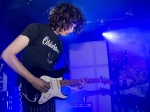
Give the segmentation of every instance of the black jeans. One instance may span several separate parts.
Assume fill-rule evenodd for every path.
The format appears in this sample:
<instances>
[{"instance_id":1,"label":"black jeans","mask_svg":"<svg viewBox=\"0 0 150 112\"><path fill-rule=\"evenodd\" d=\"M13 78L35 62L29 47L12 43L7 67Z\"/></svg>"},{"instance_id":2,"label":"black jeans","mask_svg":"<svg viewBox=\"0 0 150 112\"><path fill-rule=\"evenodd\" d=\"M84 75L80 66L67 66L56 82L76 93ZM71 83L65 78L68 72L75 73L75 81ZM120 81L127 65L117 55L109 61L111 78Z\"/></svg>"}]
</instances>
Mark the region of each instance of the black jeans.
<instances>
[{"instance_id":1,"label":"black jeans","mask_svg":"<svg viewBox=\"0 0 150 112\"><path fill-rule=\"evenodd\" d=\"M41 105L34 107L28 104L25 98L23 97L21 98L22 104L22 108L23 112L55 112L55 101L56 100L52 99Z\"/></svg>"}]
</instances>

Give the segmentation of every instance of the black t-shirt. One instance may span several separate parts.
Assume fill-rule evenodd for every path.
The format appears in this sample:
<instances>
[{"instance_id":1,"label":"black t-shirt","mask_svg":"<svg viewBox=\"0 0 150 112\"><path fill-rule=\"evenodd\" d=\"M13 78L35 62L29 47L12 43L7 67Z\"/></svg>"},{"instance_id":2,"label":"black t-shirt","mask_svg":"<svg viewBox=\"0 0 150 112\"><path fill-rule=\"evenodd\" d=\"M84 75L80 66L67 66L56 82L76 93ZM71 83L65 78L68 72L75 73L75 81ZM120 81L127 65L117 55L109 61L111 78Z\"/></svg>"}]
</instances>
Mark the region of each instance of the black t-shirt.
<instances>
[{"instance_id":1,"label":"black t-shirt","mask_svg":"<svg viewBox=\"0 0 150 112\"><path fill-rule=\"evenodd\" d=\"M24 66L28 68L34 66L32 67L37 67L42 68L46 70L50 71L54 70L54 67L56 63L59 59L62 52L62 49L61 44L59 38L54 32L50 26L51 25L47 24L46 24L35 23L28 25L26 29L20 34L28 37L29 39L29 43L26 47L23 52L23 59L22 61Z\"/></svg>"}]
</instances>

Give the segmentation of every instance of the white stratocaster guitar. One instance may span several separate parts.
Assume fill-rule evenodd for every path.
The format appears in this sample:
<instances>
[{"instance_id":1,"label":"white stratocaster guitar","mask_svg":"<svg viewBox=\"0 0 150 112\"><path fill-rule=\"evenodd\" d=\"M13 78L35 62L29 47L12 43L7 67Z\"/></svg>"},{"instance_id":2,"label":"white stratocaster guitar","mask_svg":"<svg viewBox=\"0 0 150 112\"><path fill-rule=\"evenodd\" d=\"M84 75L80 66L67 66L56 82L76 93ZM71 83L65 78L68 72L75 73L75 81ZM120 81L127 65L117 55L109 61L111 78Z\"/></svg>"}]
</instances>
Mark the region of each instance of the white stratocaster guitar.
<instances>
[{"instance_id":1,"label":"white stratocaster guitar","mask_svg":"<svg viewBox=\"0 0 150 112\"><path fill-rule=\"evenodd\" d=\"M23 94L23 95L28 101L31 105L40 105L46 102L52 98L55 97L63 99L66 99L68 96L62 94L61 89L62 86L73 86L80 85L79 81L82 79L68 80L63 80L61 76L60 78L59 76L63 74L63 70L59 69L58 70L49 72L50 71L45 71L41 70L39 71L44 71L42 72L51 74L55 75L54 74L58 75L56 77L58 78L53 78L48 75L41 75L40 78L48 82L50 82L50 88L46 93L42 93L34 88L33 86L32 88L32 85L26 82L26 85L24 86L25 90L22 94ZM105 84L109 83L110 84L113 82L111 81L110 80L106 78L101 76L100 78L95 78L87 79L85 80L87 84L97 83L101 83ZM38 72L38 74L42 74L39 72ZM34 72L33 70L32 74ZM37 72L37 69L36 70Z\"/></svg>"}]
</instances>

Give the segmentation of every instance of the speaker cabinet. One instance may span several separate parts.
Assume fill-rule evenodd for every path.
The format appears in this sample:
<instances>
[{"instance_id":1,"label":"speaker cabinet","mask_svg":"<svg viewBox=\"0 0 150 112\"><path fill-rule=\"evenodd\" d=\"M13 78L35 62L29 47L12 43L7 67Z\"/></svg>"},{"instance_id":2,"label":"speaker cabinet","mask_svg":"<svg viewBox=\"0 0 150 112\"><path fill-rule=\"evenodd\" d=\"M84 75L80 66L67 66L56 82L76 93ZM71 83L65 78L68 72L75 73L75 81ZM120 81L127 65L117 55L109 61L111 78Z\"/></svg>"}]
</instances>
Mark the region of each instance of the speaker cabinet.
<instances>
[{"instance_id":1,"label":"speaker cabinet","mask_svg":"<svg viewBox=\"0 0 150 112\"><path fill-rule=\"evenodd\" d=\"M92 103L82 103L78 104L71 104L66 107L71 111L68 112L92 112Z\"/></svg>"}]
</instances>

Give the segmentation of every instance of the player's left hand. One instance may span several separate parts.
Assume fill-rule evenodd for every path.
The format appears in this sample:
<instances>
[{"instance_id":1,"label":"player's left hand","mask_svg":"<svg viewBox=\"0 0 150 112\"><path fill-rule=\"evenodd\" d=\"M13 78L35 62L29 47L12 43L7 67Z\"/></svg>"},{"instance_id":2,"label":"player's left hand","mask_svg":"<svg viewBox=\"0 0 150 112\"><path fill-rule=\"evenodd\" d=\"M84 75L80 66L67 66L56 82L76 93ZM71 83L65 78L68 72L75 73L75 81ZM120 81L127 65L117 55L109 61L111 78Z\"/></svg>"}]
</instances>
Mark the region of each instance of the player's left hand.
<instances>
[{"instance_id":1,"label":"player's left hand","mask_svg":"<svg viewBox=\"0 0 150 112\"><path fill-rule=\"evenodd\" d=\"M79 85L71 86L71 88L78 90L80 90L86 86L87 85L86 81L87 77L83 77L85 78L81 78L79 81Z\"/></svg>"}]
</instances>

